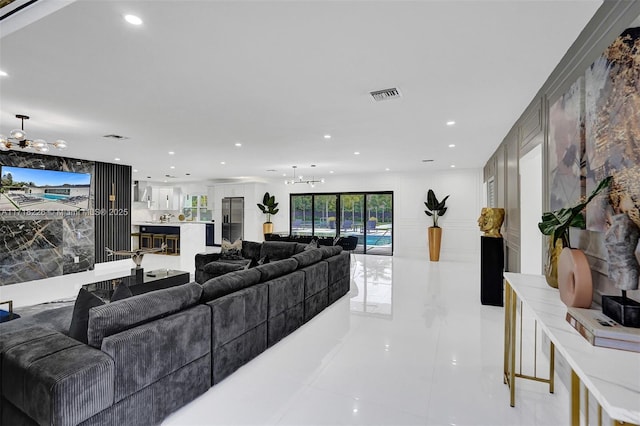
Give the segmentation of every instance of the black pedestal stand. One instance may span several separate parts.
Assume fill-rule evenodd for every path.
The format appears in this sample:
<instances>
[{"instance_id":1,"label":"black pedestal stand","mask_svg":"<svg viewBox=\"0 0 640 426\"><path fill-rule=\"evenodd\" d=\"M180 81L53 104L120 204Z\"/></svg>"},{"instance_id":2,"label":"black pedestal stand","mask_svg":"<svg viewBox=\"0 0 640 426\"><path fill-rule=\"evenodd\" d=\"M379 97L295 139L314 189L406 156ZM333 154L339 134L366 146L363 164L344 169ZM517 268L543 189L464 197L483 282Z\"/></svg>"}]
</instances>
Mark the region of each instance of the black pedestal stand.
<instances>
[{"instance_id":1,"label":"black pedestal stand","mask_svg":"<svg viewBox=\"0 0 640 426\"><path fill-rule=\"evenodd\" d=\"M503 238L481 236L481 303L484 305L503 306L503 281L504 259L504 253Z\"/></svg>"},{"instance_id":2,"label":"black pedestal stand","mask_svg":"<svg viewBox=\"0 0 640 426\"><path fill-rule=\"evenodd\" d=\"M131 271L131 275L136 277L135 278L135 283L138 284L142 284L144 281L144 270L141 266L136 268L132 268Z\"/></svg>"}]
</instances>

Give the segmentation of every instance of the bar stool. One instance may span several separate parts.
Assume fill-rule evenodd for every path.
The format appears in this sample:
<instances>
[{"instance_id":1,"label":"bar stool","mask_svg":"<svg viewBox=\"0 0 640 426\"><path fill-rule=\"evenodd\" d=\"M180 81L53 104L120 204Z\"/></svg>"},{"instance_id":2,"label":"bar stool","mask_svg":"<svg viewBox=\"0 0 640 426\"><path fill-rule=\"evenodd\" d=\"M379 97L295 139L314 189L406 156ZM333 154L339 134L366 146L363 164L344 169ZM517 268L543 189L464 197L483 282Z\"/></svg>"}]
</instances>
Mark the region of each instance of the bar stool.
<instances>
[{"instance_id":1,"label":"bar stool","mask_svg":"<svg viewBox=\"0 0 640 426\"><path fill-rule=\"evenodd\" d=\"M160 248L165 242L166 235L164 234L152 234L152 240L153 244L152 247L155 248Z\"/></svg>"},{"instance_id":2,"label":"bar stool","mask_svg":"<svg viewBox=\"0 0 640 426\"><path fill-rule=\"evenodd\" d=\"M153 234L149 233L141 233L140 236L140 248L152 248L153 243L152 242Z\"/></svg>"},{"instance_id":3,"label":"bar stool","mask_svg":"<svg viewBox=\"0 0 640 426\"><path fill-rule=\"evenodd\" d=\"M166 240L167 248L167 254L178 255L180 250L179 249L179 242L180 236L175 234L169 234L171 235L166 235L165 242Z\"/></svg>"}]
</instances>

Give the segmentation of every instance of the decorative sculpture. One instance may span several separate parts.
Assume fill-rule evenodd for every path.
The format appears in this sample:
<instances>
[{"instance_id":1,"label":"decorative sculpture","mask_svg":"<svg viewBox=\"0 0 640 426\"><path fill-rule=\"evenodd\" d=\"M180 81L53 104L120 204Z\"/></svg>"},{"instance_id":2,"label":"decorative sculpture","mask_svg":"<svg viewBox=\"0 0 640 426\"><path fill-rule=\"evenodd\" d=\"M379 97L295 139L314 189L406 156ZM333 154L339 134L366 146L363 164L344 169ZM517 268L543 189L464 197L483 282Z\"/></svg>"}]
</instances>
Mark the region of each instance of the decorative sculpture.
<instances>
[{"instance_id":1,"label":"decorative sculpture","mask_svg":"<svg viewBox=\"0 0 640 426\"><path fill-rule=\"evenodd\" d=\"M639 283L640 267L638 258L640 253L640 231L627 214L618 214L611 217L611 225L605 234L605 245L608 251L609 279L622 291L622 296L602 296L603 313L624 326L640 327L640 303L627 297L627 290L638 290Z\"/></svg>"},{"instance_id":2,"label":"decorative sculpture","mask_svg":"<svg viewBox=\"0 0 640 426\"><path fill-rule=\"evenodd\" d=\"M500 231L505 215L505 210L502 208L497 208L485 207L481 209L481 214L477 222L480 230L484 232L483 236L498 238L502 238Z\"/></svg>"},{"instance_id":3,"label":"decorative sculpture","mask_svg":"<svg viewBox=\"0 0 640 426\"><path fill-rule=\"evenodd\" d=\"M123 250L119 250L115 251L107 247L104 248L107 252L107 257L111 257L115 255L122 256L131 256L132 261L136 264L136 269L141 269L141 264L144 254L154 253L164 251L167 246L163 243L161 247L153 248L148 248L138 249L134 251Z\"/></svg>"}]
</instances>

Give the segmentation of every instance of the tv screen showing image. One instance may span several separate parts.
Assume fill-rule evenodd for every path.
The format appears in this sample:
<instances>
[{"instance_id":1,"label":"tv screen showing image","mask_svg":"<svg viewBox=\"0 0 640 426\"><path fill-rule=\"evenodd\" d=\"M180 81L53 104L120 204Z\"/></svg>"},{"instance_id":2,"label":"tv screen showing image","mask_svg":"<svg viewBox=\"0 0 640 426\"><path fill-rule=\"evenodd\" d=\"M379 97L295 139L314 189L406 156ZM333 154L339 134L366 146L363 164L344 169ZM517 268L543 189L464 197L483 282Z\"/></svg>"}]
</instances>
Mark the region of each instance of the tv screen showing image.
<instances>
[{"instance_id":1,"label":"tv screen showing image","mask_svg":"<svg viewBox=\"0 0 640 426\"><path fill-rule=\"evenodd\" d=\"M0 211L70 211L87 210L89 206L91 177L91 173L83 173L5 166L3 165L0 170Z\"/></svg>"}]
</instances>

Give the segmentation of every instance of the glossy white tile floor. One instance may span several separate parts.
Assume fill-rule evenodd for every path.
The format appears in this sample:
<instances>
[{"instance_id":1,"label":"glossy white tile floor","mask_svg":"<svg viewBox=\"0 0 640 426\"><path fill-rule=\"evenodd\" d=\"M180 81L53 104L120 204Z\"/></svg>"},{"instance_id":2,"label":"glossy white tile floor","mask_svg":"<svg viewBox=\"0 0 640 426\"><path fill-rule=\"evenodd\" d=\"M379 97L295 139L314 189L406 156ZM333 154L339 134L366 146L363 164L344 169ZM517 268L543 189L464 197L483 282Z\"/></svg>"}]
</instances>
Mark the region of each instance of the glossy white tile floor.
<instances>
[{"instance_id":1,"label":"glossy white tile floor","mask_svg":"<svg viewBox=\"0 0 640 426\"><path fill-rule=\"evenodd\" d=\"M569 424L569 404L566 388L556 379L556 394L549 394L545 384L518 380L516 407L510 407L508 389L502 379L503 345L503 308L481 305L479 295L479 264L441 261L436 264L423 259L379 256L352 255L352 292L338 301L308 323L198 398L166 419L164 425L562 425Z\"/></svg>"}]
</instances>

